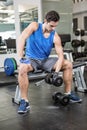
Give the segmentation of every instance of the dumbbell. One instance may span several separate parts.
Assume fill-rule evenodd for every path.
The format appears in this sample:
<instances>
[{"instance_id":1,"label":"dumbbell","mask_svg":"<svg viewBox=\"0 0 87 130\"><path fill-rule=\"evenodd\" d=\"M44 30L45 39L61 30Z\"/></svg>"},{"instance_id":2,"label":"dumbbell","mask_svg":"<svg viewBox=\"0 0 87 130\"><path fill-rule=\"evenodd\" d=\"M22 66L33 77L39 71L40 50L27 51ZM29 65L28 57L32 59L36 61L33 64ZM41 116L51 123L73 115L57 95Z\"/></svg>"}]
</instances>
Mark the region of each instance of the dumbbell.
<instances>
[{"instance_id":1,"label":"dumbbell","mask_svg":"<svg viewBox=\"0 0 87 130\"><path fill-rule=\"evenodd\" d=\"M52 100L53 99L55 104L59 103L58 104L60 103L61 105L65 106L69 104L70 99L68 95L65 95L60 92L54 92L52 96Z\"/></svg>"},{"instance_id":2,"label":"dumbbell","mask_svg":"<svg viewBox=\"0 0 87 130\"><path fill-rule=\"evenodd\" d=\"M75 30L75 36L80 36L80 32L81 34L80 29L76 29L78 30Z\"/></svg>"},{"instance_id":3,"label":"dumbbell","mask_svg":"<svg viewBox=\"0 0 87 130\"><path fill-rule=\"evenodd\" d=\"M48 73L45 78L45 82L49 84L52 84L58 87L62 85L63 81L62 77L57 75L59 74L55 72L53 73Z\"/></svg>"},{"instance_id":4,"label":"dumbbell","mask_svg":"<svg viewBox=\"0 0 87 130\"><path fill-rule=\"evenodd\" d=\"M85 40L81 39L81 47L84 47L85 45Z\"/></svg>"},{"instance_id":5,"label":"dumbbell","mask_svg":"<svg viewBox=\"0 0 87 130\"><path fill-rule=\"evenodd\" d=\"M85 34L85 30L81 29L81 36L84 36Z\"/></svg>"},{"instance_id":6,"label":"dumbbell","mask_svg":"<svg viewBox=\"0 0 87 130\"><path fill-rule=\"evenodd\" d=\"M73 48L79 48L77 47L81 46L81 41L76 39L75 39L73 40L72 40L71 44Z\"/></svg>"}]
</instances>

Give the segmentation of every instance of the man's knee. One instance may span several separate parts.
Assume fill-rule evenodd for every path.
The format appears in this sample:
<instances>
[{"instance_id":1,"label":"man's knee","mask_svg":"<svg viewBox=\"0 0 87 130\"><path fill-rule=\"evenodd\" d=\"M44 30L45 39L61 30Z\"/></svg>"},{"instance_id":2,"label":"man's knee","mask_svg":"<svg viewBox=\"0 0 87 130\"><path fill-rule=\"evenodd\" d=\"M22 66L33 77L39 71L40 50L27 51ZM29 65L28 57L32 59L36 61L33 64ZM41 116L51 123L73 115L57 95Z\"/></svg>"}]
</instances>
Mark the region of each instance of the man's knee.
<instances>
[{"instance_id":1,"label":"man's knee","mask_svg":"<svg viewBox=\"0 0 87 130\"><path fill-rule=\"evenodd\" d=\"M30 69L29 65L25 64L20 64L19 71L19 75L26 75L30 70Z\"/></svg>"},{"instance_id":2,"label":"man's knee","mask_svg":"<svg viewBox=\"0 0 87 130\"><path fill-rule=\"evenodd\" d=\"M72 62L68 61L67 62L67 67L70 69L74 68L73 67L73 66Z\"/></svg>"},{"instance_id":3,"label":"man's knee","mask_svg":"<svg viewBox=\"0 0 87 130\"><path fill-rule=\"evenodd\" d=\"M72 70L73 69L73 65L71 61L67 60L64 61L63 69L71 69Z\"/></svg>"}]
</instances>

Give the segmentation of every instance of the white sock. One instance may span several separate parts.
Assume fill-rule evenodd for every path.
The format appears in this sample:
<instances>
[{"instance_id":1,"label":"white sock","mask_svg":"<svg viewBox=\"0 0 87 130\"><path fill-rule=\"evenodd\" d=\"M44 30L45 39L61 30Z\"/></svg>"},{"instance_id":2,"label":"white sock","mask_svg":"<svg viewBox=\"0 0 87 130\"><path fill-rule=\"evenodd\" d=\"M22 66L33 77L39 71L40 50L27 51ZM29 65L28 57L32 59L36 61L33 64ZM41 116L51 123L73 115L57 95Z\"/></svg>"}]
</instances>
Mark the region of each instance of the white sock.
<instances>
[{"instance_id":1,"label":"white sock","mask_svg":"<svg viewBox=\"0 0 87 130\"><path fill-rule=\"evenodd\" d=\"M28 99L21 98L24 100L27 102L28 102Z\"/></svg>"},{"instance_id":2,"label":"white sock","mask_svg":"<svg viewBox=\"0 0 87 130\"><path fill-rule=\"evenodd\" d=\"M68 92L63 94L67 95L70 95L72 93L70 92Z\"/></svg>"},{"instance_id":3,"label":"white sock","mask_svg":"<svg viewBox=\"0 0 87 130\"><path fill-rule=\"evenodd\" d=\"M28 99L25 99L26 102L29 102Z\"/></svg>"}]
</instances>

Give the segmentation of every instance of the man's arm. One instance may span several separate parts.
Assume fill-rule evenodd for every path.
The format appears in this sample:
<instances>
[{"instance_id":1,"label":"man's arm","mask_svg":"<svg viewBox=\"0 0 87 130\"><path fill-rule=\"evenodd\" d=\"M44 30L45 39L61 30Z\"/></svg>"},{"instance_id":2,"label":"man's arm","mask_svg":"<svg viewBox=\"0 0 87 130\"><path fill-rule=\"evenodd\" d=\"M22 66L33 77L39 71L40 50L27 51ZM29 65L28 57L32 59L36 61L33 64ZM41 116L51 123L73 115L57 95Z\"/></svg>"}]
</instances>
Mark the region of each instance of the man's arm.
<instances>
[{"instance_id":1,"label":"man's arm","mask_svg":"<svg viewBox=\"0 0 87 130\"><path fill-rule=\"evenodd\" d=\"M36 31L38 27L38 23L34 22L32 22L28 27L24 29L24 30L19 37L18 42L17 49L18 57L20 60L23 56L23 53L26 39L35 31Z\"/></svg>"},{"instance_id":2,"label":"man's arm","mask_svg":"<svg viewBox=\"0 0 87 130\"><path fill-rule=\"evenodd\" d=\"M54 44L56 52L58 56L58 60L55 66L54 67L56 72L59 72L63 64L64 59L63 50L61 43L61 40L57 33L55 33L54 40Z\"/></svg>"}]
</instances>

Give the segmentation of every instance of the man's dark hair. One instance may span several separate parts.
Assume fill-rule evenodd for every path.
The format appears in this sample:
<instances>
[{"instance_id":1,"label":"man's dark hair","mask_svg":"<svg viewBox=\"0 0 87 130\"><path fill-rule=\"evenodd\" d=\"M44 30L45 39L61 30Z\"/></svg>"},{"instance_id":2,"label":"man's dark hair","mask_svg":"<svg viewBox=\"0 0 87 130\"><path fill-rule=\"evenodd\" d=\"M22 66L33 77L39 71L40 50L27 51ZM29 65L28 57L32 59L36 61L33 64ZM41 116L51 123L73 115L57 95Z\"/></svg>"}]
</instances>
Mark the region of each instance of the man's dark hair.
<instances>
[{"instance_id":1,"label":"man's dark hair","mask_svg":"<svg viewBox=\"0 0 87 130\"><path fill-rule=\"evenodd\" d=\"M58 13L59 12L57 12L53 10L51 11L50 11L46 14L45 18L47 21L48 22L52 21L56 22L59 21L60 17Z\"/></svg>"}]
</instances>

